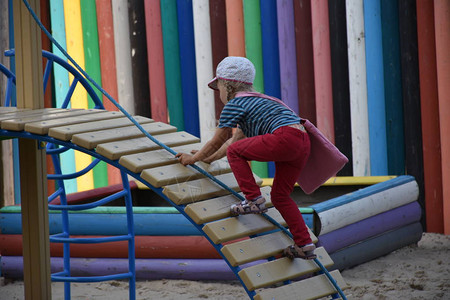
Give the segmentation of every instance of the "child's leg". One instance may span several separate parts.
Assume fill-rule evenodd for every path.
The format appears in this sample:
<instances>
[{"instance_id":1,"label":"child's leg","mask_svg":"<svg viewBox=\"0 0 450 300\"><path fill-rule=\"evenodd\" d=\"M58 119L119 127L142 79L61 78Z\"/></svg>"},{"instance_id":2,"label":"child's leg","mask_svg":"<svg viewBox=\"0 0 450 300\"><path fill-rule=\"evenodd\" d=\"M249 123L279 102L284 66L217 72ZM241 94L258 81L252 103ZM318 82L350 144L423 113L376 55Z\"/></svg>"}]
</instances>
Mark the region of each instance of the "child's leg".
<instances>
[{"instance_id":1,"label":"child's leg","mask_svg":"<svg viewBox=\"0 0 450 300\"><path fill-rule=\"evenodd\" d=\"M248 138L238 141L229 146L227 150L227 155L228 161L241 190L244 194L247 200L253 200L261 195L260 188L256 183L250 166L248 161L252 160L256 160L255 157L262 159L261 154L262 150L266 148L263 141L262 136L255 136L257 137Z\"/></svg>"},{"instance_id":2,"label":"child's leg","mask_svg":"<svg viewBox=\"0 0 450 300\"><path fill-rule=\"evenodd\" d=\"M275 161L276 167L276 172L271 194L272 202L279 211L287 223L297 245L302 246L311 242L308 230L296 204L290 197L296 181L305 163L310 151L310 143L308 134L293 128L287 127L282 127L274 132L274 134L269 134L243 139L229 146L227 153L229 163L240 187L247 200L252 200L261 195L259 186L256 184L250 167L248 161L254 160L259 161Z\"/></svg>"},{"instance_id":3,"label":"child's leg","mask_svg":"<svg viewBox=\"0 0 450 300\"><path fill-rule=\"evenodd\" d=\"M292 164L292 162L275 162L276 171L272 188L271 197L272 202L288 225L289 229L293 236L296 245L301 246L312 243L307 227L299 210L297 205L290 195L301 170L298 166Z\"/></svg>"}]
</instances>

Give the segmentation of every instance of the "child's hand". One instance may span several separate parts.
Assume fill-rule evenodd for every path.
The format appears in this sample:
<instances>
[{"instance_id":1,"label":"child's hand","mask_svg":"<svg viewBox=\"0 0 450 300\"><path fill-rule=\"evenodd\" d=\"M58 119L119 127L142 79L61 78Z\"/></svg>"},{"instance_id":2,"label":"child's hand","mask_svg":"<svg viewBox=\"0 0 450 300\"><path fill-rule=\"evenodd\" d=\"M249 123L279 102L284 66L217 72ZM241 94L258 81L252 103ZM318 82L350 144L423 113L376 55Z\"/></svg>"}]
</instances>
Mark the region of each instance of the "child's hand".
<instances>
[{"instance_id":1,"label":"child's hand","mask_svg":"<svg viewBox=\"0 0 450 300\"><path fill-rule=\"evenodd\" d=\"M213 157L211 156L208 157L202 160L204 162L209 164L215 160L211 158ZM191 154L194 155L200 150L191 150Z\"/></svg>"},{"instance_id":2,"label":"child's hand","mask_svg":"<svg viewBox=\"0 0 450 300\"><path fill-rule=\"evenodd\" d=\"M192 155L184 153L179 153L174 157L178 158L179 162L184 165L190 165L195 163L196 161L193 157Z\"/></svg>"}]
</instances>

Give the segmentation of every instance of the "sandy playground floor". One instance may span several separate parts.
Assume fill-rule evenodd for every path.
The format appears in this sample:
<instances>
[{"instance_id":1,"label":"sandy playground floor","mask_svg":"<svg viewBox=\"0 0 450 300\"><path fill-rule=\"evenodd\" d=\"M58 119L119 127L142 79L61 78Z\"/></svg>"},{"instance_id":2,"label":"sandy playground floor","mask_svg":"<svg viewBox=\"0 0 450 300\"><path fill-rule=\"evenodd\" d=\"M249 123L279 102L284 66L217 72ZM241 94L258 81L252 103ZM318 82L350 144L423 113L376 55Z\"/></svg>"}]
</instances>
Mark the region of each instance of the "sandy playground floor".
<instances>
[{"instance_id":1,"label":"sandy playground floor","mask_svg":"<svg viewBox=\"0 0 450 300\"><path fill-rule=\"evenodd\" d=\"M418 245L412 245L398 250L388 255L364 264L342 272L344 278L351 287L344 291L348 299L360 299L364 300L379 299L411 299L450 299L450 237L438 234L425 233ZM137 299L170 299L177 300L196 299L223 300L248 299L247 295L238 282L196 282L184 280L158 280L156 281L138 281L136 291ZM93 284L72 284L72 299L81 300L91 299L100 300L128 300L128 282L113 281ZM3 280L0 285L0 300L15 300L24 299L23 292L23 281L10 282ZM64 298L63 283L52 283L52 297L59 300Z\"/></svg>"}]
</instances>

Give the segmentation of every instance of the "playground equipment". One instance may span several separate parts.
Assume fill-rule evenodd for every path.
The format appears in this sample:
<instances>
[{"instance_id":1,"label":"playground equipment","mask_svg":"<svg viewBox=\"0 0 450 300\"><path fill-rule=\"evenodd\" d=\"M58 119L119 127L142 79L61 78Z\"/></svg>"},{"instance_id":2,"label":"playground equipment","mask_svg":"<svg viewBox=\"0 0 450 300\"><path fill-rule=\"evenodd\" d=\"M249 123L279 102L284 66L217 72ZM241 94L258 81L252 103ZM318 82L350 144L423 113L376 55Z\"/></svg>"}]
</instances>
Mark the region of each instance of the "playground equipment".
<instances>
[{"instance_id":1,"label":"playground equipment","mask_svg":"<svg viewBox=\"0 0 450 300\"><path fill-rule=\"evenodd\" d=\"M49 209L62 210L63 232L51 235L50 241L64 244L63 271L52 274L52 280L65 282L65 298L70 299L70 282L81 282L128 279L130 283L130 298L135 299L135 279L134 226L129 183L126 175L131 175L159 194L171 204L199 229L221 254L233 272L242 283L250 298L261 299L270 298L280 292L288 298L300 288L311 299L339 293L345 298L339 286L346 286L338 271L329 272L323 267L333 264L322 248L317 249L318 258L313 261L301 261L284 258L276 259L284 248L293 242L284 226L286 225L277 211L272 209L264 216L242 216L238 218L229 218L229 206L239 200L229 192L240 190L227 164L213 165L199 164L204 169L218 178L215 183L203 177L203 173L179 165L168 147L183 146L175 151L188 151L200 147L199 139L185 132L176 132L176 127L137 116L131 120L140 128L135 128L121 113L103 111L101 104L93 109L48 109L26 110L4 107L0 109L1 136L34 139L47 143L47 152L52 155L57 174L48 177L58 181L58 190L48 198L50 202L59 196L61 205L49 205ZM69 175L61 174L59 154L68 149L73 149L90 155L98 161L102 160L120 169L123 183L123 191L88 204L68 205L64 188L64 179L73 178L92 168L94 163L88 166L86 170ZM113 241L128 241L128 270L117 274L78 277L71 274L70 265L70 243L104 243ZM119 197L124 197L127 214L127 233L119 236L90 238L70 236L68 210L85 210L108 203ZM63 106L67 106L78 81L89 91L90 86L83 83L84 78L66 63L67 68L75 77ZM44 76L44 86L53 62L59 60L49 53L43 53L49 61ZM326 273L291 284L289 280L318 271ZM258 290L282 282L290 284L274 289ZM144 133L158 137L157 141L143 137ZM313 289L305 289L314 280L318 286ZM261 263L244 268L244 264L256 261ZM269 192L267 188L263 192L268 200ZM262 242L267 245L262 249L258 246ZM260 262L266 258L270 262ZM311 232L313 240L318 241ZM274 269L267 273L267 268ZM163 144L165 149L159 150Z\"/></svg>"}]
</instances>

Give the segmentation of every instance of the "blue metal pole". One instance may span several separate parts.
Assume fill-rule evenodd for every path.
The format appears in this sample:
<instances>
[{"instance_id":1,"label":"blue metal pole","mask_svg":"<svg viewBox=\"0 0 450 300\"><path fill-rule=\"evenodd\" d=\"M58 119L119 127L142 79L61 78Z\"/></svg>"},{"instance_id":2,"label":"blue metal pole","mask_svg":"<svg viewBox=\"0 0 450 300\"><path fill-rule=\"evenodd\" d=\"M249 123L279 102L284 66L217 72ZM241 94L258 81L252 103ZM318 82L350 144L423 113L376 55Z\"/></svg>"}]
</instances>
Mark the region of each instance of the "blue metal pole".
<instances>
[{"instance_id":1,"label":"blue metal pole","mask_svg":"<svg viewBox=\"0 0 450 300\"><path fill-rule=\"evenodd\" d=\"M129 299L134 300L136 297L136 281L135 258L135 239L133 215L133 208L132 204L131 193L127 173L121 170L121 174L123 185L124 191L126 191L125 199L127 219L128 235L129 235L128 246L129 271L131 274L129 281Z\"/></svg>"}]
</instances>

